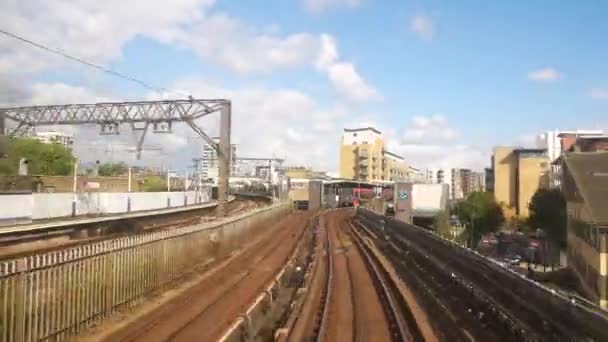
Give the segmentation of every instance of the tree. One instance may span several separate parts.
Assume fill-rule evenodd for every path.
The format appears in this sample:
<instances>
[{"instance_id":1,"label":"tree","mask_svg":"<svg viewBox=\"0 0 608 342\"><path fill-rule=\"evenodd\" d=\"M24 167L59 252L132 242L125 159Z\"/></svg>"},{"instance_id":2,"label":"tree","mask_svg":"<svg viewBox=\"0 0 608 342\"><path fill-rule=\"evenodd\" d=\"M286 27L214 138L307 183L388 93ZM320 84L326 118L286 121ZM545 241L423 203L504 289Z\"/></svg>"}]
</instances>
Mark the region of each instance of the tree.
<instances>
[{"instance_id":1,"label":"tree","mask_svg":"<svg viewBox=\"0 0 608 342\"><path fill-rule=\"evenodd\" d=\"M566 202L562 192L558 189L551 189L539 188L533 196L529 205L530 214L528 222L533 228L539 228L544 231L548 238L563 248L566 246L567 215Z\"/></svg>"},{"instance_id":2,"label":"tree","mask_svg":"<svg viewBox=\"0 0 608 342\"><path fill-rule=\"evenodd\" d=\"M28 166L29 174L36 175L69 175L73 169L75 160L70 149L61 144L45 144L35 139L27 138L14 138L9 140L6 154L6 158L0 159L0 174L5 175L17 175L19 166L20 159L24 158L28 160Z\"/></svg>"},{"instance_id":3,"label":"tree","mask_svg":"<svg viewBox=\"0 0 608 342\"><path fill-rule=\"evenodd\" d=\"M438 212L434 218L433 226L436 232L441 236L447 238L452 238L451 233L451 229L449 221L449 210L443 210Z\"/></svg>"},{"instance_id":4,"label":"tree","mask_svg":"<svg viewBox=\"0 0 608 342\"><path fill-rule=\"evenodd\" d=\"M496 231L504 221L504 215L500 206L496 203L492 194L487 192L473 192L467 198L456 205L456 209L457 215L461 223L465 225L465 234L468 237L472 247L475 248L484 234Z\"/></svg>"},{"instance_id":5,"label":"tree","mask_svg":"<svg viewBox=\"0 0 608 342\"><path fill-rule=\"evenodd\" d=\"M123 175L128 172L128 166L126 163L122 162L117 162L119 163L105 163L100 165L98 171L99 176L118 176Z\"/></svg>"}]
</instances>

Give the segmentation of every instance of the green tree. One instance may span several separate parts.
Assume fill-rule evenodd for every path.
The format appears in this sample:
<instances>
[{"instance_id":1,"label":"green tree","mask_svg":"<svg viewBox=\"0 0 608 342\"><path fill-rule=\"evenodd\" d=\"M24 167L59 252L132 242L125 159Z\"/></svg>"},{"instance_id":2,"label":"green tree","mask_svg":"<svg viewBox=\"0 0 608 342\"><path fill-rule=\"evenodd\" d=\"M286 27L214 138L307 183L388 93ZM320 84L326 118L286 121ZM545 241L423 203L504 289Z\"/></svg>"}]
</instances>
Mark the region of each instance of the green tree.
<instances>
[{"instance_id":1,"label":"green tree","mask_svg":"<svg viewBox=\"0 0 608 342\"><path fill-rule=\"evenodd\" d=\"M159 176L148 176L150 177L144 177L141 189L145 192L158 192L167 191L167 184L164 178Z\"/></svg>"},{"instance_id":2,"label":"green tree","mask_svg":"<svg viewBox=\"0 0 608 342\"><path fill-rule=\"evenodd\" d=\"M17 175L19 167L19 161L23 158L28 159L28 164L29 174L36 175L69 175L73 169L75 160L70 149L60 144L45 144L35 139L27 138L14 138L9 140L6 150L6 157L0 160L0 174L5 175Z\"/></svg>"},{"instance_id":3,"label":"green tree","mask_svg":"<svg viewBox=\"0 0 608 342\"><path fill-rule=\"evenodd\" d=\"M456 205L456 213L461 223L465 225L465 233L468 238L472 247L475 248L484 234L497 231L504 221L504 215L500 206L496 203L492 194L487 192L473 192L467 198Z\"/></svg>"},{"instance_id":4,"label":"green tree","mask_svg":"<svg viewBox=\"0 0 608 342\"><path fill-rule=\"evenodd\" d=\"M448 210L443 210L436 214L433 224L435 231L441 236L447 238L452 238L451 233L451 229L449 221L450 216Z\"/></svg>"},{"instance_id":5,"label":"green tree","mask_svg":"<svg viewBox=\"0 0 608 342\"><path fill-rule=\"evenodd\" d=\"M558 189L551 189L539 188L533 196L529 205L530 214L528 222L533 228L540 228L545 232L548 238L563 248L566 246L567 215L566 202L562 192Z\"/></svg>"},{"instance_id":6,"label":"green tree","mask_svg":"<svg viewBox=\"0 0 608 342\"><path fill-rule=\"evenodd\" d=\"M119 163L105 163L100 165L98 171L99 176L118 176L123 175L128 172L128 166L126 163L122 162L117 162Z\"/></svg>"}]
</instances>

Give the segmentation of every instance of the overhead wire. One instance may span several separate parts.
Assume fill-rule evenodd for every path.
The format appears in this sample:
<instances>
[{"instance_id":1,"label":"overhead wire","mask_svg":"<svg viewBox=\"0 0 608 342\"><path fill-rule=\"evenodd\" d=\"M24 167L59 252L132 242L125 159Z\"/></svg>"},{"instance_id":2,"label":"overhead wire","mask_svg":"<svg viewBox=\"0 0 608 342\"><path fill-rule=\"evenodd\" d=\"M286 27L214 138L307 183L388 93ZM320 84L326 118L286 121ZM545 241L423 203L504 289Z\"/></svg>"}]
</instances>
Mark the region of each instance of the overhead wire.
<instances>
[{"instance_id":1,"label":"overhead wire","mask_svg":"<svg viewBox=\"0 0 608 342\"><path fill-rule=\"evenodd\" d=\"M93 63L81 58L70 55L58 49L52 48L15 34L0 28L0 33L7 36L33 46L46 51L63 57L82 64L99 70L103 72L123 79L137 84L149 90L161 93L169 93L169 89L154 86L148 83L133 77L113 70L98 64Z\"/></svg>"}]
</instances>

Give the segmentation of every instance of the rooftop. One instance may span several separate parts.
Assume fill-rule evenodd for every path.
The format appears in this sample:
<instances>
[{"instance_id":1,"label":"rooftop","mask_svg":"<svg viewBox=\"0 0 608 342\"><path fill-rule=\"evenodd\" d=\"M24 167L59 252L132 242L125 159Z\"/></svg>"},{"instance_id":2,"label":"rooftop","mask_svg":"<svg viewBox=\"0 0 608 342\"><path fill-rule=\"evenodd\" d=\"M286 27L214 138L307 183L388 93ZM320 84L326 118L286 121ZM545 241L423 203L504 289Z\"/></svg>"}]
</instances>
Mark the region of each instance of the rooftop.
<instances>
[{"instance_id":1,"label":"rooftop","mask_svg":"<svg viewBox=\"0 0 608 342\"><path fill-rule=\"evenodd\" d=\"M399 160L404 160L404 157L401 156L391 152L384 150L383 153L393 157L396 158L401 159Z\"/></svg>"},{"instance_id":2,"label":"rooftop","mask_svg":"<svg viewBox=\"0 0 608 342\"><path fill-rule=\"evenodd\" d=\"M380 131L373 127L366 127L362 128L353 128L355 129L344 128L344 132L354 132L367 131L369 130L374 132L378 134L382 134L381 131Z\"/></svg>"},{"instance_id":3,"label":"rooftop","mask_svg":"<svg viewBox=\"0 0 608 342\"><path fill-rule=\"evenodd\" d=\"M558 135L559 138L563 138L569 136L579 136L583 137L596 136L608 136L608 133L604 133L603 131L599 130L579 130L575 131L561 131Z\"/></svg>"}]
</instances>

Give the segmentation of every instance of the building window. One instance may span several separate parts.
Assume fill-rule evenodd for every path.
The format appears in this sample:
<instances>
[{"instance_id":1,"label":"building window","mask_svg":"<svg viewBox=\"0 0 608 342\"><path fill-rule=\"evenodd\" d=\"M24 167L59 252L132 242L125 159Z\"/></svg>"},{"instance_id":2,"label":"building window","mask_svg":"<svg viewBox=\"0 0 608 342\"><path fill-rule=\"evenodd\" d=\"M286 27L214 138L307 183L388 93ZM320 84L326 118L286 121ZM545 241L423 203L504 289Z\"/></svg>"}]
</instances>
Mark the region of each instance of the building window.
<instances>
[{"instance_id":1,"label":"building window","mask_svg":"<svg viewBox=\"0 0 608 342\"><path fill-rule=\"evenodd\" d=\"M357 133L353 133L353 137L357 137Z\"/></svg>"}]
</instances>

